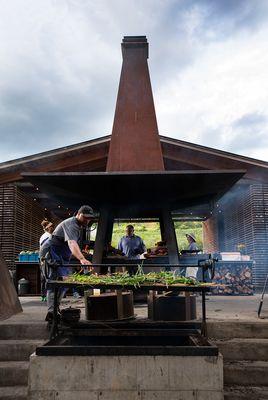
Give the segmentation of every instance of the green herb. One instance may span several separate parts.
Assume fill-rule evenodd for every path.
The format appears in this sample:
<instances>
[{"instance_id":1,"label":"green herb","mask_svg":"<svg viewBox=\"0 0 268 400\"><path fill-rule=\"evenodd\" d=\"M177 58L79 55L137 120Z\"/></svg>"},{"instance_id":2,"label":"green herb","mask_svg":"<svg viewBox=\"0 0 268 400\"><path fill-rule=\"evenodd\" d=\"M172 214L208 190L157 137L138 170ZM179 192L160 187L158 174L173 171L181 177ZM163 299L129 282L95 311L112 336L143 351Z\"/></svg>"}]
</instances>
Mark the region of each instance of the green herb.
<instances>
[{"instance_id":1,"label":"green herb","mask_svg":"<svg viewBox=\"0 0 268 400\"><path fill-rule=\"evenodd\" d=\"M74 283L88 284L93 286L96 285L113 285L128 286L139 287L142 285L156 285L161 284L167 287L178 284L181 285L190 285L199 286L200 284L197 280L176 275L175 272L165 271L144 273L140 265L136 274L130 276L128 272L123 272L105 275L99 275L93 274L81 275L77 273L72 274L68 277L67 282Z\"/></svg>"}]
</instances>

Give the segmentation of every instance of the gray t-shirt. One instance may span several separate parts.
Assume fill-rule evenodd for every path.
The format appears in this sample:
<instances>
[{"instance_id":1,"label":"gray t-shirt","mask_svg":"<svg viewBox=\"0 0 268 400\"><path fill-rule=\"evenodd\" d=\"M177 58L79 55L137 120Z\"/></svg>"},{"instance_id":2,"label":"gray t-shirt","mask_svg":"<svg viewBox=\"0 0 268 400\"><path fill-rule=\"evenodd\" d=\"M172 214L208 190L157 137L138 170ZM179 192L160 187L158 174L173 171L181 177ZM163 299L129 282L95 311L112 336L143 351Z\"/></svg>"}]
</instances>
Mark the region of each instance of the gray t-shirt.
<instances>
[{"instance_id":1,"label":"gray t-shirt","mask_svg":"<svg viewBox=\"0 0 268 400\"><path fill-rule=\"evenodd\" d=\"M61 239L66 242L70 240L73 240L80 244L82 237L83 228L82 227L78 222L76 217L71 217L61 222L55 229L52 235L57 237Z\"/></svg>"}]
</instances>

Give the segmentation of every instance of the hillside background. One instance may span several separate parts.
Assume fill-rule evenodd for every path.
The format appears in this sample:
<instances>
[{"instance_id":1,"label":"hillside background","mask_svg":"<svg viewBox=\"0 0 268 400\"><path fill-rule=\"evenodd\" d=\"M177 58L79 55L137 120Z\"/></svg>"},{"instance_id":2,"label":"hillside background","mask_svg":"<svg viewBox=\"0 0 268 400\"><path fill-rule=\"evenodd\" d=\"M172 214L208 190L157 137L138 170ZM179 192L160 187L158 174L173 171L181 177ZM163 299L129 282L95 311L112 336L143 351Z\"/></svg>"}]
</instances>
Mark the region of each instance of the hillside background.
<instances>
[{"instance_id":1,"label":"hillside background","mask_svg":"<svg viewBox=\"0 0 268 400\"><path fill-rule=\"evenodd\" d=\"M186 233L194 233L196 237L199 249L203 249L202 236L202 222L190 221L186 221L184 222L175 222L175 227L179 250L187 249L188 243L186 237ZM145 223L133 223L129 222L135 227L135 233L143 239L145 244L147 248L153 247L157 241L161 240L160 230L159 223L155 222ZM120 238L125 235L125 228L128 223L120 223L118 224L114 224L112 243L113 246L116 247Z\"/></svg>"}]
</instances>

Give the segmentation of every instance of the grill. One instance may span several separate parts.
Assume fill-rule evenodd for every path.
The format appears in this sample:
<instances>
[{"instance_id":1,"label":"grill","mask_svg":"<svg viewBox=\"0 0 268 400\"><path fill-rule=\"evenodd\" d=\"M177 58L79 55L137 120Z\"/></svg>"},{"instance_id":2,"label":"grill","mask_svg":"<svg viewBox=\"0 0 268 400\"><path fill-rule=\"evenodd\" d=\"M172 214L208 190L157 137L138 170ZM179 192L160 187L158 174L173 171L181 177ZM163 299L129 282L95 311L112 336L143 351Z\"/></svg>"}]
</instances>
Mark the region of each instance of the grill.
<instances>
[{"instance_id":1,"label":"grill","mask_svg":"<svg viewBox=\"0 0 268 400\"><path fill-rule=\"evenodd\" d=\"M53 339L36 349L36 354L42 356L54 356L75 355L79 356L98 355L169 355L192 356L218 356L218 348L210 343L207 339L202 336L199 331L200 323L179 323L171 322L159 323L151 321L132 321L130 322L123 322L99 324L93 323L80 323L74 328L67 329L63 334Z\"/></svg>"}]
</instances>

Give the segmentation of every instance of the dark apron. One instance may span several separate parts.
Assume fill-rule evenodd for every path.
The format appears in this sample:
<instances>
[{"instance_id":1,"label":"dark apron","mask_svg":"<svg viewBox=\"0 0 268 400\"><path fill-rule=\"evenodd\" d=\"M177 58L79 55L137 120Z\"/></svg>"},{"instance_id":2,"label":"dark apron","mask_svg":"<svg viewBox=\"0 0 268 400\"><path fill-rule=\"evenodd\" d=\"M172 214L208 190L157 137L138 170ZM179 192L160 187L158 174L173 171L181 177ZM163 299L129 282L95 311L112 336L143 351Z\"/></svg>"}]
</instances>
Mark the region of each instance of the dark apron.
<instances>
[{"instance_id":1,"label":"dark apron","mask_svg":"<svg viewBox=\"0 0 268 400\"><path fill-rule=\"evenodd\" d=\"M61 239L55 236L52 236L49 252L46 260L49 266L48 271L48 279L53 280L57 279L61 277L69 275L72 271L71 268L65 267L61 265L68 264L70 260L72 254L69 248L68 243Z\"/></svg>"}]
</instances>

